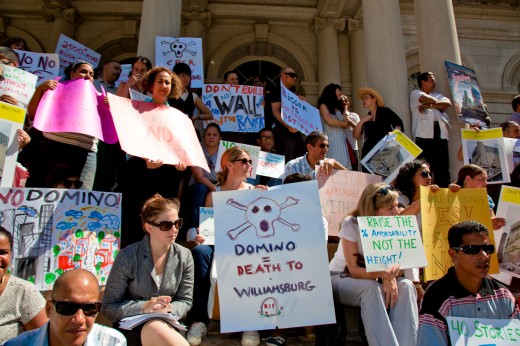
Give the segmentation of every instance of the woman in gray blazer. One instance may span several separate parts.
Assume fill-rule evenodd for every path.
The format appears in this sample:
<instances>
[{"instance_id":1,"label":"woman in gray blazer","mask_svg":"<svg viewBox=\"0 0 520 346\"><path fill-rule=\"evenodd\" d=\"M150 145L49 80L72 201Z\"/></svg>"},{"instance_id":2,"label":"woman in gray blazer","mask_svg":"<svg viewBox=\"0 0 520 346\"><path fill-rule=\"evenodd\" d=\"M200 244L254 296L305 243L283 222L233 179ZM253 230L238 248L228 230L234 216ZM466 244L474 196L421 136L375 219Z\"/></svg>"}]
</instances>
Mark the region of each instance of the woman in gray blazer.
<instances>
[{"instance_id":1,"label":"woman in gray blazer","mask_svg":"<svg viewBox=\"0 0 520 346\"><path fill-rule=\"evenodd\" d=\"M114 263L107 281L103 300L102 313L113 322L117 322L124 318L136 315L159 312L164 313L170 313L177 316L181 319L186 316L192 305L194 270L192 255L189 250L174 243L183 220L178 217L180 202L176 199L168 199L156 194L144 203L141 213L141 217L143 228L146 234L142 241L128 246L120 251ZM172 326L160 319L153 319L130 331L121 330L127 338L129 345L190 345Z\"/></svg>"}]
</instances>

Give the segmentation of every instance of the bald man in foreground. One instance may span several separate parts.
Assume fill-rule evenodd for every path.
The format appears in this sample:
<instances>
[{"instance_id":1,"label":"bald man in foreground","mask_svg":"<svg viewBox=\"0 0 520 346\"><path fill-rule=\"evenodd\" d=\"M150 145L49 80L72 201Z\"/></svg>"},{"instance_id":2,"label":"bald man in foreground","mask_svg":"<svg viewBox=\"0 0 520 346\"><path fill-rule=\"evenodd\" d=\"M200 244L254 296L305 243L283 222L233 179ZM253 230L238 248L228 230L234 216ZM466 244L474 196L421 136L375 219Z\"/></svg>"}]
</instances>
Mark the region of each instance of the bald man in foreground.
<instances>
[{"instance_id":1,"label":"bald man in foreground","mask_svg":"<svg viewBox=\"0 0 520 346\"><path fill-rule=\"evenodd\" d=\"M44 346L78 346L82 345L89 346L96 345L127 346L126 340L120 332L114 329L99 325L94 322L101 306L99 299L99 287L97 279L91 272L83 269L73 269L62 274L56 281L52 290L51 299L47 302L46 311L50 321L40 328L26 332L6 342L5 346L27 345Z\"/></svg>"}]
</instances>

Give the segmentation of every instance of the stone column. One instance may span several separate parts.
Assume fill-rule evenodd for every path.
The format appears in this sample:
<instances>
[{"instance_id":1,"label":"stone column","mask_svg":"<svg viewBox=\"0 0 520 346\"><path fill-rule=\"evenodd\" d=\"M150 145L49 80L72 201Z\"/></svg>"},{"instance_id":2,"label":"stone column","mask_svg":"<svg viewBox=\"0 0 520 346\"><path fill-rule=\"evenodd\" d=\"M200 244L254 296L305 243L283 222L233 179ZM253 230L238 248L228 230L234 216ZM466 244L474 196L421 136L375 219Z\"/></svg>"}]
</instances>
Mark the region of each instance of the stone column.
<instances>
[{"instance_id":1,"label":"stone column","mask_svg":"<svg viewBox=\"0 0 520 346\"><path fill-rule=\"evenodd\" d=\"M367 69L367 78L368 86L377 89L384 97L385 105L393 110L403 120L405 133L410 137L411 120L410 116L407 71L399 4L399 0L362 0L363 16L364 56Z\"/></svg>"},{"instance_id":2,"label":"stone column","mask_svg":"<svg viewBox=\"0 0 520 346\"><path fill-rule=\"evenodd\" d=\"M362 106L362 102L357 95L357 90L361 87L368 85L367 79L366 68L364 59L363 42L363 22L360 20L349 18L348 21L348 27L350 46L350 50L352 81L352 94L350 102L354 112L362 115L366 113Z\"/></svg>"},{"instance_id":3,"label":"stone column","mask_svg":"<svg viewBox=\"0 0 520 346\"><path fill-rule=\"evenodd\" d=\"M179 37L180 33L182 1L160 0L143 0L142 12L139 36L138 49L138 55L149 57L153 63L155 60L155 36L175 37Z\"/></svg>"},{"instance_id":4,"label":"stone column","mask_svg":"<svg viewBox=\"0 0 520 346\"><path fill-rule=\"evenodd\" d=\"M346 22L346 18L333 19L329 18L315 17L312 29L316 31L317 35L318 57L318 67L319 93L320 95L325 86L331 83L335 83L341 85L338 43L338 39L337 32L345 30Z\"/></svg>"},{"instance_id":5,"label":"stone column","mask_svg":"<svg viewBox=\"0 0 520 346\"><path fill-rule=\"evenodd\" d=\"M419 50L420 64L422 72L430 71L434 74L437 82L436 91L450 98L453 102L444 64L444 61L449 61L461 65L461 59L453 6L451 0L439 0L435 1L425 0L415 0L414 3L417 26L417 39ZM457 160L456 156L461 143L460 129L465 126L458 121L454 107L447 111L451 118L450 123L452 127L449 136L450 172L452 181L456 180L457 173L463 163Z\"/></svg>"},{"instance_id":6,"label":"stone column","mask_svg":"<svg viewBox=\"0 0 520 346\"><path fill-rule=\"evenodd\" d=\"M60 35L63 34L70 38L74 39L76 27L81 24L82 20L76 9L72 8L53 7L43 7L42 12L44 20L48 22L53 21L48 44L46 48L46 52L54 52L59 39ZM52 4L48 5L52 6Z\"/></svg>"},{"instance_id":7,"label":"stone column","mask_svg":"<svg viewBox=\"0 0 520 346\"><path fill-rule=\"evenodd\" d=\"M211 24L212 20L212 15L210 11L202 12L194 11L190 12L182 11L182 23L185 27L185 37L191 37L202 38L203 50L203 57L206 57L205 51L206 53L207 39L207 30Z\"/></svg>"}]
</instances>

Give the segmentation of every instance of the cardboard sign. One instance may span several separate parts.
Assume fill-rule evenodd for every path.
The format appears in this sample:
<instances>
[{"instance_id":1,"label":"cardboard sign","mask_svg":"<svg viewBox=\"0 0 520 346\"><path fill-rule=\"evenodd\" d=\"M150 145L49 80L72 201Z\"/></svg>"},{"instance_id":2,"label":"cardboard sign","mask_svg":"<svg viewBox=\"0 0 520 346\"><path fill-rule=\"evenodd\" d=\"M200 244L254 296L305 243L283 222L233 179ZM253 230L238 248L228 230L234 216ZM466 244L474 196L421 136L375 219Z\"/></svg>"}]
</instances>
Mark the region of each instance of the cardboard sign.
<instances>
[{"instance_id":1,"label":"cardboard sign","mask_svg":"<svg viewBox=\"0 0 520 346\"><path fill-rule=\"evenodd\" d=\"M98 66L101 58L100 54L76 41L62 34L61 33L55 50L55 53L59 55L60 67L59 75L64 75L64 69L70 65L70 64L75 63L79 60L85 61L91 64L95 68Z\"/></svg>"},{"instance_id":2,"label":"cardboard sign","mask_svg":"<svg viewBox=\"0 0 520 346\"><path fill-rule=\"evenodd\" d=\"M107 143L114 143L118 141L118 137L115 128L109 108L104 103L104 96L97 92L93 84L89 80L81 79L76 79L61 83L53 90L47 90L40 101L35 117L34 126L41 131L52 132L72 132L85 134L98 138Z\"/></svg>"},{"instance_id":3,"label":"cardboard sign","mask_svg":"<svg viewBox=\"0 0 520 346\"><path fill-rule=\"evenodd\" d=\"M283 120L290 126L297 129L306 135L310 134L313 131L319 130L322 131L322 124L318 109L314 107L304 100L300 100L298 96L293 93L282 84L281 85L281 115Z\"/></svg>"},{"instance_id":4,"label":"cardboard sign","mask_svg":"<svg viewBox=\"0 0 520 346\"><path fill-rule=\"evenodd\" d=\"M215 245L215 234L214 219L214 215L213 208L200 207L199 220L199 234L205 237L204 245Z\"/></svg>"},{"instance_id":5,"label":"cardboard sign","mask_svg":"<svg viewBox=\"0 0 520 346\"><path fill-rule=\"evenodd\" d=\"M9 187L13 186L13 183L19 150L17 130L23 128L26 113L25 109L11 105L6 103L0 102L0 187Z\"/></svg>"},{"instance_id":6,"label":"cardboard sign","mask_svg":"<svg viewBox=\"0 0 520 346\"><path fill-rule=\"evenodd\" d=\"M427 266L427 262L417 221L416 216L402 215L404 216L380 217L376 216L358 217L358 221L366 267L366 272L384 271L394 265L399 265L401 269L405 269L423 267Z\"/></svg>"},{"instance_id":7,"label":"cardboard sign","mask_svg":"<svg viewBox=\"0 0 520 346\"><path fill-rule=\"evenodd\" d=\"M20 68L24 70L37 76L38 78L36 86L38 86L42 83L47 80L52 80L59 76L59 56L56 54L41 53L26 51L19 50L15 50L19 57L20 63L19 69Z\"/></svg>"},{"instance_id":8,"label":"cardboard sign","mask_svg":"<svg viewBox=\"0 0 520 346\"><path fill-rule=\"evenodd\" d=\"M221 171L221 159L224 152L228 149L237 146L243 149L248 153L251 160L253 161L251 170L249 178L256 178L256 173L258 165L258 158L261 151L259 146L254 146L245 144L226 141L221 140L220 143L217 155L217 159L215 169L217 172Z\"/></svg>"},{"instance_id":9,"label":"cardboard sign","mask_svg":"<svg viewBox=\"0 0 520 346\"><path fill-rule=\"evenodd\" d=\"M119 249L121 229L121 194L81 190L51 189L38 189L0 188L0 199L1 225L12 232L14 240L12 259L15 275L34 283L39 290L50 290L59 275L68 270L78 268L89 270L97 276L100 285L105 284L115 258Z\"/></svg>"},{"instance_id":10,"label":"cardboard sign","mask_svg":"<svg viewBox=\"0 0 520 346\"><path fill-rule=\"evenodd\" d=\"M31 73L27 72L22 69L13 67L8 65L3 65L3 76L6 78L0 84L0 95L8 95L14 97L25 109L27 106L34 93L38 77Z\"/></svg>"},{"instance_id":11,"label":"cardboard sign","mask_svg":"<svg viewBox=\"0 0 520 346\"><path fill-rule=\"evenodd\" d=\"M446 316L451 344L453 346L517 346L520 342L520 321L517 319L498 319L470 318Z\"/></svg>"},{"instance_id":12,"label":"cardboard sign","mask_svg":"<svg viewBox=\"0 0 520 346\"><path fill-rule=\"evenodd\" d=\"M155 66L163 66L172 70L176 63L186 63L190 68L192 73L191 78L191 88L202 88L204 83L204 73L202 38L182 37L176 38L156 36L156 50L155 55L156 57Z\"/></svg>"},{"instance_id":13,"label":"cardboard sign","mask_svg":"<svg viewBox=\"0 0 520 346\"><path fill-rule=\"evenodd\" d=\"M243 132L259 132L264 126L263 88L259 87L243 85L208 84L203 87L202 101L211 111L214 117L211 121L206 121L205 124L212 122L218 123L222 131Z\"/></svg>"},{"instance_id":14,"label":"cardboard sign","mask_svg":"<svg viewBox=\"0 0 520 346\"><path fill-rule=\"evenodd\" d=\"M221 326L221 332L230 332L248 330L261 330L335 323L330 277L316 180L273 187L268 190L257 189L219 192L213 193L216 236L216 261L218 277Z\"/></svg>"}]
</instances>

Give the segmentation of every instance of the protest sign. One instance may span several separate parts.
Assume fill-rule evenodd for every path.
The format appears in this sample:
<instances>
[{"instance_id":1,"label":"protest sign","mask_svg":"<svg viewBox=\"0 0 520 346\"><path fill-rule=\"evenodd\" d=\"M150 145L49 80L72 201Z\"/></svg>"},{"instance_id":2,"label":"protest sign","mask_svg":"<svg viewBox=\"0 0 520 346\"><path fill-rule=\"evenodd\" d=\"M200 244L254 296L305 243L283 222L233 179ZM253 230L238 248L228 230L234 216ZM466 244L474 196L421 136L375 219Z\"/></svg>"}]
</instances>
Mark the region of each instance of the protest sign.
<instances>
[{"instance_id":1,"label":"protest sign","mask_svg":"<svg viewBox=\"0 0 520 346\"><path fill-rule=\"evenodd\" d=\"M314 131L318 130L322 131L322 125L319 110L311 105L307 102L299 99L299 97L288 89L281 83L281 117L288 125L298 130L307 135Z\"/></svg>"},{"instance_id":2,"label":"protest sign","mask_svg":"<svg viewBox=\"0 0 520 346\"><path fill-rule=\"evenodd\" d=\"M42 83L47 80L52 80L56 78L59 74L59 58L57 54L41 53L19 50L15 50L19 57L20 63L19 68L24 70L37 76L38 80L37 81L36 86L38 86Z\"/></svg>"},{"instance_id":3,"label":"protest sign","mask_svg":"<svg viewBox=\"0 0 520 346\"><path fill-rule=\"evenodd\" d=\"M485 119L488 115L485 109L481 93L478 86L476 75L474 70L451 62L445 61L445 66L448 78L450 88L454 102L454 106L460 122L472 124L477 124L482 128L488 128Z\"/></svg>"},{"instance_id":4,"label":"protest sign","mask_svg":"<svg viewBox=\"0 0 520 346\"><path fill-rule=\"evenodd\" d=\"M285 173L285 156L266 152L260 151L258 158L258 162L256 172L257 175L260 175L275 178L283 178Z\"/></svg>"},{"instance_id":5,"label":"protest sign","mask_svg":"<svg viewBox=\"0 0 520 346\"><path fill-rule=\"evenodd\" d=\"M129 79L130 73L131 73L133 68L132 64L121 64L121 71L120 75L118 79L115 83L116 89L122 83L126 83Z\"/></svg>"},{"instance_id":6,"label":"protest sign","mask_svg":"<svg viewBox=\"0 0 520 346\"><path fill-rule=\"evenodd\" d=\"M222 131L243 132L259 132L264 126L263 88L259 87L243 85L208 84L203 87L202 101L210 110L215 118L209 121L205 121L205 125L212 122L218 123Z\"/></svg>"},{"instance_id":7,"label":"protest sign","mask_svg":"<svg viewBox=\"0 0 520 346\"><path fill-rule=\"evenodd\" d=\"M385 183L389 184L396 178L400 168L417 157L422 151L412 140L399 130L395 130L387 135L376 144L369 153L365 156L361 162L363 165L370 173L379 175L383 177Z\"/></svg>"},{"instance_id":8,"label":"protest sign","mask_svg":"<svg viewBox=\"0 0 520 346\"><path fill-rule=\"evenodd\" d=\"M0 95L8 95L14 97L25 109L27 106L34 93L38 77L35 75L18 68L7 65L2 65L3 69L3 75L5 78L0 84Z\"/></svg>"},{"instance_id":9,"label":"protest sign","mask_svg":"<svg viewBox=\"0 0 520 346\"><path fill-rule=\"evenodd\" d=\"M405 215L401 216L377 216L357 217L367 272L385 271L394 265L399 265L401 269L406 269L423 267L427 266L427 262L424 251L416 216Z\"/></svg>"},{"instance_id":10,"label":"protest sign","mask_svg":"<svg viewBox=\"0 0 520 346\"><path fill-rule=\"evenodd\" d=\"M504 144L504 150L506 157L507 162L509 170L510 175L514 169L520 164L520 139L512 138L503 138Z\"/></svg>"},{"instance_id":11,"label":"protest sign","mask_svg":"<svg viewBox=\"0 0 520 346\"><path fill-rule=\"evenodd\" d=\"M324 174L321 166L316 172L316 178L318 183L321 207L323 215L328 222L328 232L329 236L337 236L343 219L352 211L357 207L358 201L365 187L371 184L382 182L381 176L346 170L334 170L331 175Z\"/></svg>"},{"instance_id":12,"label":"protest sign","mask_svg":"<svg viewBox=\"0 0 520 346\"><path fill-rule=\"evenodd\" d=\"M214 215L213 208L200 207L199 218L199 229L198 234L204 236L205 239L204 244L207 245L215 245L215 234L214 219Z\"/></svg>"},{"instance_id":13,"label":"protest sign","mask_svg":"<svg viewBox=\"0 0 520 346\"><path fill-rule=\"evenodd\" d=\"M497 253L499 260L500 271L505 272L520 279L520 188L502 185L501 192L498 204L497 217L501 217L507 220L507 221L500 231L495 231L496 244L498 244Z\"/></svg>"},{"instance_id":14,"label":"protest sign","mask_svg":"<svg viewBox=\"0 0 520 346\"><path fill-rule=\"evenodd\" d=\"M100 284L105 284L111 268L118 251L120 242L121 194L80 190L26 188L26 189L0 188L0 201L1 225L12 232L14 240L12 258L14 275L35 283L39 290L50 290L57 277L66 270L77 268L82 268L90 271L96 275Z\"/></svg>"},{"instance_id":15,"label":"protest sign","mask_svg":"<svg viewBox=\"0 0 520 346\"><path fill-rule=\"evenodd\" d=\"M213 193L216 236L216 262L218 277L220 309L221 332L230 332L248 330L261 330L335 323L331 284L328 267L328 260L316 180L273 187L268 190L256 189Z\"/></svg>"},{"instance_id":16,"label":"protest sign","mask_svg":"<svg viewBox=\"0 0 520 346\"><path fill-rule=\"evenodd\" d=\"M56 47L55 52L59 56L60 68L59 74L64 76L64 69L70 65L70 64L78 62L78 60L82 60L87 62L91 64L95 68L98 66L101 58L100 54L61 33Z\"/></svg>"},{"instance_id":17,"label":"protest sign","mask_svg":"<svg viewBox=\"0 0 520 346\"><path fill-rule=\"evenodd\" d=\"M204 72L202 38L182 37L176 38L156 36L155 66L164 66L171 70L172 70L176 63L183 63L188 64L192 72L191 79L191 88L202 88L204 84Z\"/></svg>"},{"instance_id":18,"label":"protest sign","mask_svg":"<svg viewBox=\"0 0 520 346\"><path fill-rule=\"evenodd\" d=\"M19 149L17 130L23 128L26 113L25 109L11 105L6 103L0 102L0 187L9 187L13 186L13 182Z\"/></svg>"},{"instance_id":19,"label":"protest sign","mask_svg":"<svg viewBox=\"0 0 520 346\"><path fill-rule=\"evenodd\" d=\"M55 89L46 91L40 102L35 116L34 125L38 130L49 132L72 132L85 134L98 138L103 141L110 144L117 142L118 138L108 106L104 104L104 95L97 93L93 84L89 80L81 79L76 79L59 83Z\"/></svg>"},{"instance_id":20,"label":"protest sign","mask_svg":"<svg viewBox=\"0 0 520 346\"><path fill-rule=\"evenodd\" d=\"M258 165L258 159L261 150L259 146L254 146L245 144L226 141L221 140L220 143L217 155L217 159L215 169L217 172L221 171L221 159L224 152L228 149L237 146L243 149L248 153L251 160L253 161L250 173L250 178L256 178L256 173Z\"/></svg>"},{"instance_id":21,"label":"protest sign","mask_svg":"<svg viewBox=\"0 0 520 346\"><path fill-rule=\"evenodd\" d=\"M131 155L154 160L162 160L164 164L172 165L182 162L187 166L197 166L209 172L209 168L191 120L184 114L178 110L167 105L157 104L150 102L136 101L108 94L110 107L121 146L124 151Z\"/></svg>"},{"instance_id":22,"label":"protest sign","mask_svg":"<svg viewBox=\"0 0 520 346\"><path fill-rule=\"evenodd\" d=\"M133 100L149 102L151 102L153 101L152 97L145 94L139 92L135 90L130 88L129 90L130 98Z\"/></svg>"},{"instance_id":23,"label":"protest sign","mask_svg":"<svg viewBox=\"0 0 520 346\"><path fill-rule=\"evenodd\" d=\"M470 220L476 221L482 224L490 230L494 229L491 222L490 209L487 196L486 189L482 188L464 188L457 192L453 192L446 188L442 188L433 193L430 188L421 186L420 197L421 195L422 231L423 243L428 264L424 271L426 281L432 280L436 280L442 277L452 265L452 261L448 253L449 247L447 238L449 228L453 225L463 221ZM491 256L489 273L498 273L498 263L496 253ZM490 242L495 244L493 232L489 233Z\"/></svg>"},{"instance_id":24,"label":"protest sign","mask_svg":"<svg viewBox=\"0 0 520 346\"><path fill-rule=\"evenodd\" d=\"M510 177L506 154L504 148L504 143L502 130L499 126L498 128L488 129L477 131L469 129L461 129L463 154L465 164L475 164L486 170L487 174L487 180L489 184L505 183L510 182Z\"/></svg>"},{"instance_id":25,"label":"protest sign","mask_svg":"<svg viewBox=\"0 0 520 346\"><path fill-rule=\"evenodd\" d=\"M510 346L519 345L520 341L520 321L517 319L499 319L473 318L446 316L450 339L452 346Z\"/></svg>"}]
</instances>

